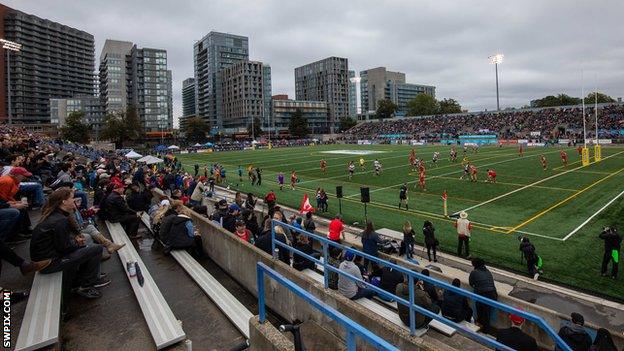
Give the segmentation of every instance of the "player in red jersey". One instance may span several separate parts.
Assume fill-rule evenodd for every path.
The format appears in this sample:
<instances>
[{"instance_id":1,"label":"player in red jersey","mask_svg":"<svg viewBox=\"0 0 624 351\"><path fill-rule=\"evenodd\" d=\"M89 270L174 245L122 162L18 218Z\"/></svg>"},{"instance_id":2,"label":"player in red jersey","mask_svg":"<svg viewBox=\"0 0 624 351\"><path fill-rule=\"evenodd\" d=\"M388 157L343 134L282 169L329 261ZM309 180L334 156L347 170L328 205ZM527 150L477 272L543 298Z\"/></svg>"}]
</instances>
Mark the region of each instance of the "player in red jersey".
<instances>
[{"instance_id":1,"label":"player in red jersey","mask_svg":"<svg viewBox=\"0 0 624 351\"><path fill-rule=\"evenodd\" d=\"M471 182L477 182L477 169L475 165L471 164L469 167L470 179Z\"/></svg>"},{"instance_id":2,"label":"player in red jersey","mask_svg":"<svg viewBox=\"0 0 624 351\"><path fill-rule=\"evenodd\" d=\"M291 189L294 190L295 188L296 182L297 184L298 178L296 172L293 170L292 169L291 176Z\"/></svg>"},{"instance_id":3,"label":"player in red jersey","mask_svg":"<svg viewBox=\"0 0 624 351\"><path fill-rule=\"evenodd\" d=\"M424 167L421 167L419 173L419 179L418 186L421 190L426 191L425 183L426 181L426 171Z\"/></svg>"},{"instance_id":4,"label":"player in red jersey","mask_svg":"<svg viewBox=\"0 0 624 351\"><path fill-rule=\"evenodd\" d=\"M416 170L416 157L412 154L410 154L409 159L410 169L412 172Z\"/></svg>"},{"instance_id":5,"label":"player in red jersey","mask_svg":"<svg viewBox=\"0 0 624 351\"><path fill-rule=\"evenodd\" d=\"M562 162L565 168L568 164L568 157L567 153L563 150L560 150L560 155Z\"/></svg>"},{"instance_id":6,"label":"player in red jersey","mask_svg":"<svg viewBox=\"0 0 624 351\"><path fill-rule=\"evenodd\" d=\"M548 167L548 163L546 158L545 155L542 154L540 157L540 160L543 170L546 171Z\"/></svg>"},{"instance_id":7,"label":"player in red jersey","mask_svg":"<svg viewBox=\"0 0 624 351\"><path fill-rule=\"evenodd\" d=\"M322 172L322 173L326 173L327 169L327 161L323 159L320 162L320 168Z\"/></svg>"},{"instance_id":8,"label":"player in red jersey","mask_svg":"<svg viewBox=\"0 0 624 351\"><path fill-rule=\"evenodd\" d=\"M579 145L577 148L578 155L581 156L582 156L583 147Z\"/></svg>"},{"instance_id":9,"label":"player in red jersey","mask_svg":"<svg viewBox=\"0 0 624 351\"><path fill-rule=\"evenodd\" d=\"M518 156L523 157L524 155L524 146L523 144L519 144L518 152Z\"/></svg>"},{"instance_id":10,"label":"player in red jersey","mask_svg":"<svg viewBox=\"0 0 624 351\"><path fill-rule=\"evenodd\" d=\"M491 183L496 183L496 179L497 175L496 171L493 169L487 169L487 175L488 179L487 181Z\"/></svg>"}]
</instances>

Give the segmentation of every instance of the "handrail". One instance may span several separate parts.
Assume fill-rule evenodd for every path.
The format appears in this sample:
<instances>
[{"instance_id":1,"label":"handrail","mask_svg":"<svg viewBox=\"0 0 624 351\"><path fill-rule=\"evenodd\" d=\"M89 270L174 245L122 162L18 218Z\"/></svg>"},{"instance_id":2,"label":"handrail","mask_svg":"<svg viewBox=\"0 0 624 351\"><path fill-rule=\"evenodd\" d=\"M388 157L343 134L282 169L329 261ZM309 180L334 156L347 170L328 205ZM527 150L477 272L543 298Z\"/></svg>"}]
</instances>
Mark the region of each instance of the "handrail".
<instances>
[{"instance_id":1,"label":"handrail","mask_svg":"<svg viewBox=\"0 0 624 351\"><path fill-rule=\"evenodd\" d=\"M483 303L495 308L521 317L534 323L543 329L563 351L573 351L554 330L541 317L460 288L439 280L435 279L393 263L365 253L330 240L318 235L276 220L271 219L272 252L275 252L276 246L295 253L317 264L323 266L324 286L328 288L329 279L328 272L331 271L363 284L386 298L393 299L409 308L410 318L410 334L415 336L415 311L426 316L458 330L463 334L472 339L500 350L509 350L514 350L484 335L477 333L466 327L414 304L414 279L421 280L469 298L476 302ZM328 246L333 246L346 251L350 251L373 262L392 268L408 276L409 291L410 295L408 301L356 277L338 269L328 264ZM280 226L289 230L301 233L322 243L323 249L323 261L300 251L275 239L275 226Z\"/></svg>"},{"instance_id":2,"label":"handrail","mask_svg":"<svg viewBox=\"0 0 624 351\"><path fill-rule=\"evenodd\" d=\"M259 309L259 322L264 323L266 319L265 289L264 276L265 274L287 288L301 298L328 316L341 325L346 329L347 335L346 339L348 351L356 351L356 336L359 336L378 350L399 351L399 349L389 343L343 314L326 304L319 299L266 265L261 262L257 262L257 269L258 307Z\"/></svg>"}]
</instances>

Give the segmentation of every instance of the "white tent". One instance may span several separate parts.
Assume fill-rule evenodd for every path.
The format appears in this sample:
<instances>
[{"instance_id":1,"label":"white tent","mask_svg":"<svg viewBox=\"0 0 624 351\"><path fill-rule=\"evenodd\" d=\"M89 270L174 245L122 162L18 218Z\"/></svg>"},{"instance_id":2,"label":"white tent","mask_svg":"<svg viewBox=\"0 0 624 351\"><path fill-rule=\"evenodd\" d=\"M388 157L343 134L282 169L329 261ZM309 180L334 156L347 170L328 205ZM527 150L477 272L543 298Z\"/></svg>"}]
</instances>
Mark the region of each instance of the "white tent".
<instances>
[{"instance_id":1,"label":"white tent","mask_svg":"<svg viewBox=\"0 0 624 351\"><path fill-rule=\"evenodd\" d=\"M148 155L149 156L145 156L139 159L138 162L143 162L147 164L148 165L159 163L163 162L163 160L154 156Z\"/></svg>"},{"instance_id":2,"label":"white tent","mask_svg":"<svg viewBox=\"0 0 624 351\"><path fill-rule=\"evenodd\" d=\"M197 143L193 146L198 147L202 146L202 144L198 143Z\"/></svg>"},{"instance_id":3,"label":"white tent","mask_svg":"<svg viewBox=\"0 0 624 351\"><path fill-rule=\"evenodd\" d=\"M142 155L132 150L126 154L125 153L125 157L133 159L135 158L139 158L143 157Z\"/></svg>"},{"instance_id":4,"label":"white tent","mask_svg":"<svg viewBox=\"0 0 624 351\"><path fill-rule=\"evenodd\" d=\"M166 149L172 150L176 150L180 149L180 147L175 145L172 145L170 146Z\"/></svg>"}]
</instances>

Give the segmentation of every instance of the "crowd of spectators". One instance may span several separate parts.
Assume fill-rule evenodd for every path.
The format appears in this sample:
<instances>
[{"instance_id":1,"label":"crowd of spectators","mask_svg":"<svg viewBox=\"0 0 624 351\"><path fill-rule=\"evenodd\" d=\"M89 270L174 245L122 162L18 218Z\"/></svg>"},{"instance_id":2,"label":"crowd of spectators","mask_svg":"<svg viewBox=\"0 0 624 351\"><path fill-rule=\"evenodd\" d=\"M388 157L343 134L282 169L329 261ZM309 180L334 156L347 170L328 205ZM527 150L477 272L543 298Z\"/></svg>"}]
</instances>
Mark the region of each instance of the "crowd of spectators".
<instances>
[{"instance_id":1,"label":"crowd of spectators","mask_svg":"<svg viewBox=\"0 0 624 351\"><path fill-rule=\"evenodd\" d=\"M582 118L582 108L577 107L561 108L550 108L493 112L484 112L409 118L396 119L361 123L348 130L343 137L347 139L382 139L392 135L403 135L410 138L437 141L441 139L453 138L463 134L496 134L501 138L507 139L520 138L530 138L532 132L539 132L543 139L574 139L582 136L583 123ZM623 138L620 132L624 127L624 105L620 104L598 107L599 138ZM586 126L590 137L594 134L595 127L594 108L589 106L586 110Z\"/></svg>"}]
</instances>

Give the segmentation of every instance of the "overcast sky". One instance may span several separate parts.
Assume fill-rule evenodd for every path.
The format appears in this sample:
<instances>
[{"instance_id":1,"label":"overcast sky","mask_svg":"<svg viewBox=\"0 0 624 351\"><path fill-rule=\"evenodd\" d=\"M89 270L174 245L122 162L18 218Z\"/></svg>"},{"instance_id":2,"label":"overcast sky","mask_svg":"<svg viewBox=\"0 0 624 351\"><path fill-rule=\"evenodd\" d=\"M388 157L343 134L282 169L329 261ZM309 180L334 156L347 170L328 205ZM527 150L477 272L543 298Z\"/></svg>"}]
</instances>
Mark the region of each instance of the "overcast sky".
<instances>
[{"instance_id":1,"label":"overcast sky","mask_svg":"<svg viewBox=\"0 0 624 351\"><path fill-rule=\"evenodd\" d=\"M181 83L185 78L193 76L193 43L212 30L249 36L250 59L269 63L272 68L273 94L286 93L294 98L294 68L329 56L348 57L349 68L358 71L380 66L406 73L408 82L435 85L438 98L456 98L465 109L474 110L496 108L494 67L488 63L488 56L499 51L505 55L504 63L499 67L501 107L526 105L532 99L562 92L580 97L582 69L584 73L585 90L593 90L597 82L598 89L614 97L624 97L624 1L581 0L465 1L357 1L293 0L273 1L231 0L217 1L153 0L149 1L115 0L66 1L58 0L4 0L7 6L89 32L95 36L97 61L106 38L131 41L142 47L162 48L168 50L168 64L173 73L174 117L181 115Z\"/></svg>"}]
</instances>

